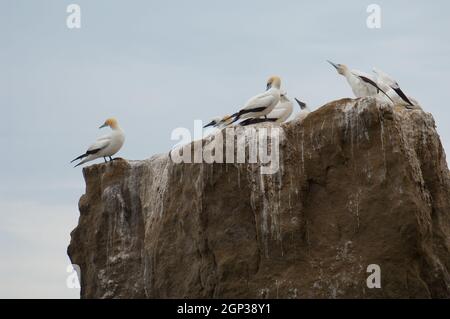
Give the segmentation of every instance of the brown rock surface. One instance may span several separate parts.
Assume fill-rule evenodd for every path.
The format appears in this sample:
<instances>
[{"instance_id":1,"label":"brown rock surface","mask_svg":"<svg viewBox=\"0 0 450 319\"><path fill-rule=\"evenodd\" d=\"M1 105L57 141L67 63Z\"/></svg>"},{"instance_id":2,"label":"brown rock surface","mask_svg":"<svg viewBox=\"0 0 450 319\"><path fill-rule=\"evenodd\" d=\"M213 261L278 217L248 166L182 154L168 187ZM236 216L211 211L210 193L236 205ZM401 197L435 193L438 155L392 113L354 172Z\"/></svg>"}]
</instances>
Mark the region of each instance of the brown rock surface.
<instances>
[{"instance_id":1,"label":"brown rock surface","mask_svg":"<svg viewBox=\"0 0 450 319\"><path fill-rule=\"evenodd\" d=\"M81 298L411 298L450 298L450 179L444 152L431 115L419 110L409 111L380 104L372 98L354 100L346 99L332 102L310 114L303 123L289 122L282 126L280 170L272 175L260 175L258 164L173 164L166 154L142 161L117 160L110 164L91 165L83 170L87 191L79 200L80 222L73 232L68 252L72 262L81 268ZM368 264L378 264L381 268L381 289L369 289L366 284Z\"/></svg>"}]
</instances>

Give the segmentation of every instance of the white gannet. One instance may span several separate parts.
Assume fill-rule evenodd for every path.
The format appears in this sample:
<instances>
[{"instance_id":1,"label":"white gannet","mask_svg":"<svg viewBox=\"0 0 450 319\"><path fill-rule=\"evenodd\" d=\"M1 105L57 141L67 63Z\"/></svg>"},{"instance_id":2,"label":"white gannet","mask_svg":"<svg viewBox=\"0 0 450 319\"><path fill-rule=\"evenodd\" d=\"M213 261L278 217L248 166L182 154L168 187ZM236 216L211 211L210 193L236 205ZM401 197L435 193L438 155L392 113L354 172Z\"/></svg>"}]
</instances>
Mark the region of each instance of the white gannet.
<instances>
[{"instance_id":1,"label":"white gannet","mask_svg":"<svg viewBox=\"0 0 450 319\"><path fill-rule=\"evenodd\" d=\"M414 104L411 101L404 93L401 89L397 81L384 72L374 67L373 71L376 76L376 81L379 86L385 90L389 94L392 89L401 100L401 104L406 104L406 107L412 106L413 108ZM396 98L392 96L391 100Z\"/></svg>"},{"instance_id":2,"label":"white gannet","mask_svg":"<svg viewBox=\"0 0 450 319\"><path fill-rule=\"evenodd\" d=\"M300 108L300 112L295 116L294 121L298 121L301 122L309 115L310 111L310 110L306 103L303 102L295 98L296 102L299 104Z\"/></svg>"},{"instance_id":3,"label":"white gannet","mask_svg":"<svg viewBox=\"0 0 450 319\"><path fill-rule=\"evenodd\" d=\"M220 129L224 128L230 125L233 121L233 117L228 115L226 115L222 117L217 117L213 119L207 124L202 127L205 128L211 126Z\"/></svg>"},{"instance_id":4,"label":"white gannet","mask_svg":"<svg viewBox=\"0 0 450 319\"><path fill-rule=\"evenodd\" d=\"M273 110L265 117L259 118L248 118L238 124L244 126L260 123L267 122L278 123L282 123L287 120L292 113L293 109L293 104L291 100L287 97L285 92L280 94L280 100Z\"/></svg>"},{"instance_id":5,"label":"white gannet","mask_svg":"<svg viewBox=\"0 0 450 319\"><path fill-rule=\"evenodd\" d=\"M265 92L255 96L248 100L242 109L238 112L232 115L234 118L233 123L240 119L265 117L273 110L280 100L280 94L281 80L278 76L273 76L268 79Z\"/></svg>"},{"instance_id":6,"label":"white gannet","mask_svg":"<svg viewBox=\"0 0 450 319\"><path fill-rule=\"evenodd\" d=\"M108 118L100 128L108 126L113 130L109 134L98 138L96 142L89 147L85 154L79 156L70 162L72 163L77 160L84 159L74 167L76 167L92 160L103 157L105 162L107 162L106 157L108 157L112 161L111 156L117 153L123 145L125 138L124 132L122 130L119 126L117 120L113 118Z\"/></svg>"},{"instance_id":7,"label":"white gannet","mask_svg":"<svg viewBox=\"0 0 450 319\"><path fill-rule=\"evenodd\" d=\"M335 67L338 73L346 78L355 96L358 97L377 96L380 91L389 98L393 102L392 100L386 92L378 86L375 79L369 74L362 72L358 70L350 70L346 65L342 64L336 64L330 61L326 61L329 63L334 67Z\"/></svg>"}]
</instances>

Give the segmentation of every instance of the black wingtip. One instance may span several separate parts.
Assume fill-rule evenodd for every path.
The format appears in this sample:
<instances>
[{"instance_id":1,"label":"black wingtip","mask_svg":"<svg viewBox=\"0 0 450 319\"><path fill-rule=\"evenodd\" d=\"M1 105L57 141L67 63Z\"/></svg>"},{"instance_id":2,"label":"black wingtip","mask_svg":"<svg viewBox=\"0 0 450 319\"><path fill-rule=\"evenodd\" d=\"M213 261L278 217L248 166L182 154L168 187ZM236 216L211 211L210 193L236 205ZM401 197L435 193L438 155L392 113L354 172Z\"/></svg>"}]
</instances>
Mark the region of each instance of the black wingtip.
<instances>
[{"instance_id":1,"label":"black wingtip","mask_svg":"<svg viewBox=\"0 0 450 319\"><path fill-rule=\"evenodd\" d=\"M239 123L240 126L246 126L251 124L251 119L247 119Z\"/></svg>"},{"instance_id":2,"label":"black wingtip","mask_svg":"<svg viewBox=\"0 0 450 319\"><path fill-rule=\"evenodd\" d=\"M401 98L401 99L405 102L410 106L414 106L414 105L408 98L400 88L395 88L394 90Z\"/></svg>"},{"instance_id":3,"label":"black wingtip","mask_svg":"<svg viewBox=\"0 0 450 319\"><path fill-rule=\"evenodd\" d=\"M235 117L231 123L230 124L230 125L234 123L240 119L240 114L238 113L233 114L231 117Z\"/></svg>"},{"instance_id":4,"label":"black wingtip","mask_svg":"<svg viewBox=\"0 0 450 319\"><path fill-rule=\"evenodd\" d=\"M215 125L217 123L215 121L211 121L211 122L203 126L203 128L204 128Z\"/></svg>"}]
</instances>

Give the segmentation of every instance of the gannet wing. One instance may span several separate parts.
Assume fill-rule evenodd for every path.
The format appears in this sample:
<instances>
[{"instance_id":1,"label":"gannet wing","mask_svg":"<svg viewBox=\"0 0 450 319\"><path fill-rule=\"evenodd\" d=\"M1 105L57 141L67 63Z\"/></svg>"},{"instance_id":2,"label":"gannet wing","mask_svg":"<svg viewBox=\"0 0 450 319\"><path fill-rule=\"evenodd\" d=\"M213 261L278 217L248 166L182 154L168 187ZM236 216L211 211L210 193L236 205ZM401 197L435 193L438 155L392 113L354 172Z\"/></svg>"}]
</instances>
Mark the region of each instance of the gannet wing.
<instances>
[{"instance_id":1,"label":"gannet wing","mask_svg":"<svg viewBox=\"0 0 450 319\"><path fill-rule=\"evenodd\" d=\"M75 161L97 153L101 150L105 148L109 145L111 138L110 136L103 136L98 139L95 143L90 146L89 147L85 153L72 160L71 163ZM77 166L81 164L81 163L77 165Z\"/></svg>"},{"instance_id":2,"label":"gannet wing","mask_svg":"<svg viewBox=\"0 0 450 319\"><path fill-rule=\"evenodd\" d=\"M287 112L287 109L285 108L276 108L273 110L268 114L267 113L267 118L279 119L282 116Z\"/></svg>"},{"instance_id":3,"label":"gannet wing","mask_svg":"<svg viewBox=\"0 0 450 319\"><path fill-rule=\"evenodd\" d=\"M98 139L98 140L89 147L86 153L87 154L94 154L105 148L110 144L111 138L107 136L105 136Z\"/></svg>"},{"instance_id":4,"label":"gannet wing","mask_svg":"<svg viewBox=\"0 0 450 319\"><path fill-rule=\"evenodd\" d=\"M246 126L260 123L269 122L276 122L277 119L275 118L266 118L268 119L262 118L249 118L239 123L240 126Z\"/></svg>"},{"instance_id":5,"label":"gannet wing","mask_svg":"<svg viewBox=\"0 0 450 319\"><path fill-rule=\"evenodd\" d=\"M394 79L389 75L383 71L374 67L373 70L377 77L377 79L385 83L389 86L393 88L393 89L398 88L399 88L399 86L396 80Z\"/></svg>"},{"instance_id":6,"label":"gannet wing","mask_svg":"<svg viewBox=\"0 0 450 319\"><path fill-rule=\"evenodd\" d=\"M385 83L393 89L399 96L402 100L411 106L415 106L414 105L404 93L401 89L397 81L394 79L389 75L383 71L374 67L373 71L377 76L377 77L380 81Z\"/></svg>"},{"instance_id":7,"label":"gannet wing","mask_svg":"<svg viewBox=\"0 0 450 319\"><path fill-rule=\"evenodd\" d=\"M360 71L354 70L350 71L362 81L376 88L379 93L380 91L386 96L394 103L394 102L391 98L385 91L381 89L377 83L376 83L374 78L370 75L366 73Z\"/></svg>"},{"instance_id":8,"label":"gannet wing","mask_svg":"<svg viewBox=\"0 0 450 319\"><path fill-rule=\"evenodd\" d=\"M247 102L245 107L239 111L239 115L255 112L260 112L262 111L271 105L276 102L276 98L272 95L264 94L255 97L251 99Z\"/></svg>"}]
</instances>

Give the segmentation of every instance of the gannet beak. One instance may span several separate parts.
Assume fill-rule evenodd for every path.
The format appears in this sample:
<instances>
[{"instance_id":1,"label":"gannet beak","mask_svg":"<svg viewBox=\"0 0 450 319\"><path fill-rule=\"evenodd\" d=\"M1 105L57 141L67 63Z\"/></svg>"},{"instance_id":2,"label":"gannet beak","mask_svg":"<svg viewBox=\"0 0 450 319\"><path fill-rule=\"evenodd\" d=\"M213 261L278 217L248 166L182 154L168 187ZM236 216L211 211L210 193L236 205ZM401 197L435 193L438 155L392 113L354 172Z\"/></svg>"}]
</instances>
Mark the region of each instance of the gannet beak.
<instances>
[{"instance_id":1,"label":"gannet beak","mask_svg":"<svg viewBox=\"0 0 450 319\"><path fill-rule=\"evenodd\" d=\"M99 128L99 129L103 128L107 126L106 122L105 124L101 125Z\"/></svg>"},{"instance_id":2,"label":"gannet beak","mask_svg":"<svg viewBox=\"0 0 450 319\"><path fill-rule=\"evenodd\" d=\"M328 60L326 61L329 63L338 70L339 69L338 65Z\"/></svg>"},{"instance_id":3,"label":"gannet beak","mask_svg":"<svg viewBox=\"0 0 450 319\"><path fill-rule=\"evenodd\" d=\"M202 127L204 128L215 125L217 123L215 121L211 121L211 122L207 124L204 126Z\"/></svg>"},{"instance_id":4,"label":"gannet beak","mask_svg":"<svg viewBox=\"0 0 450 319\"><path fill-rule=\"evenodd\" d=\"M272 86L272 84L271 83L267 83L266 90L266 91L270 89Z\"/></svg>"},{"instance_id":5,"label":"gannet beak","mask_svg":"<svg viewBox=\"0 0 450 319\"><path fill-rule=\"evenodd\" d=\"M295 99L296 101L299 105L302 110L306 107L306 103L305 103L301 101L296 98Z\"/></svg>"}]
</instances>

